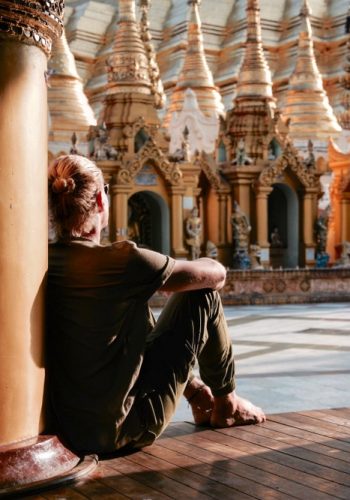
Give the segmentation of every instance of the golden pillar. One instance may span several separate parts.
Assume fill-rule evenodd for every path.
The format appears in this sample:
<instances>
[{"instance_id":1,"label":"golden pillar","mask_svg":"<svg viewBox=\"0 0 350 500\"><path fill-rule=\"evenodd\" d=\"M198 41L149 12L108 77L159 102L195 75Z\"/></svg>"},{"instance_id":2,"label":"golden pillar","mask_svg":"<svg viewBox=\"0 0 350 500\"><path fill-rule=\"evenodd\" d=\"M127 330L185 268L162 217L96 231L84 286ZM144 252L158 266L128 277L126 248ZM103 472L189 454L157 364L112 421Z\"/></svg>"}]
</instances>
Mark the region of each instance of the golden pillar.
<instances>
[{"instance_id":1,"label":"golden pillar","mask_svg":"<svg viewBox=\"0 0 350 500\"><path fill-rule=\"evenodd\" d=\"M184 230L183 203L184 187L177 187L173 186L171 192L171 244L172 254L174 257L183 258L187 257L188 253L184 246Z\"/></svg>"},{"instance_id":2,"label":"golden pillar","mask_svg":"<svg viewBox=\"0 0 350 500\"><path fill-rule=\"evenodd\" d=\"M331 257L331 261L335 261L341 256L342 248L343 236L346 232L346 224L343 217L348 218L346 211L346 202L343 209L342 200L345 194L344 189L348 184L350 153L343 153L336 145L334 141L330 140L328 149L329 165L332 172L332 181L330 190L331 206L332 207L328 232L327 251Z\"/></svg>"},{"instance_id":3,"label":"golden pillar","mask_svg":"<svg viewBox=\"0 0 350 500\"><path fill-rule=\"evenodd\" d=\"M54 436L38 436L45 429L42 415L45 371L43 349L44 311L44 288L47 265L48 218L47 213L47 90L45 80L47 57L51 47L52 39L60 33L64 2L12 2L0 0L0 88L1 95L0 118L0 188L1 192L0 215L0 267L2 292L0 296L0 466L0 495L22 489L35 481L49 480L53 476L69 470L77 463L78 458L63 447Z\"/></svg>"},{"instance_id":4,"label":"golden pillar","mask_svg":"<svg viewBox=\"0 0 350 500\"><path fill-rule=\"evenodd\" d=\"M228 241L228 201L229 193L218 193L219 219L218 223L219 227L218 257L218 259L223 265L228 266L231 264L232 256L232 245Z\"/></svg>"},{"instance_id":5,"label":"golden pillar","mask_svg":"<svg viewBox=\"0 0 350 500\"><path fill-rule=\"evenodd\" d=\"M350 193L343 193L342 199L341 202L341 242L350 241Z\"/></svg>"},{"instance_id":6,"label":"golden pillar","mask_svg":"<svg viewBox=\"0 0 350 500\"><path fill-rule=\"evenodd\" d=\"M228 197L227 193L219 193L218 195L219 213L219 245L226 245L228 241L227 232L228 221L227 212L228 201L227 197Z\"/></svg>"},{"instance_id":7,"label":"golden pillar","mask_svg":"<svg viewBox=\"0 0 350 500\"><path fill-rule=\"evenodd\" d=\"M331 198L332 204L331 203L332 208L333 226L333 246L329 249L334 261L336 261L340 256L341 252L340 248L342 243L342 214L341 195L338 188Z\"/></svg>"},{"instance_id":8,"label":"golden pillar","mask_svg":"<svg viewBox=\"0 0 350 500\"><path fill-rule=\"evenodd\" d=\"M128 198L130 190L129 186L121 185L115 185L112 189L112 220L111 235L110 237L111 241L120 241L124 240L128 238Z\"/></svg>"},{"instance_id":9,"label":"golden pillar","mask_svg":"<svg viewBox=\"0 0 350 500\"><path fill-rule=\"evenodd\" d=\"M258 186L256 193L256 209L257 231L257 243L261 249L261 263L264 265L268 265L270 262L270 258L269 251L270 245L268 239L268 196L272 191L272 187L268 187Z\"/></svg>"},{"instance_id":10,"label":"golden pillar","mask_svg":"<svg viewBox=\"0 0 350 500\"><path fill-rule=\"evenodd\" d=\"M252 180L249 176L248 178L240 178L236 181L237 183L235 187L235 191L236 199L241 209L247 216L250 220L250 192Z\"/></svg>"},{"instance_id":11,"label":"golden pillar","mask_svg":"<svg viewBox=\"0 0 350 500\"><path fill-rule=\"evenodd\" d=\"M316 209L317 191L313 190L309 190L304 193L303 204L303 234L304 256L304 261L305 265L313 265L315 261L315 252L314 229L314 224L316 217Z\"/></svg>"}]
</instances>

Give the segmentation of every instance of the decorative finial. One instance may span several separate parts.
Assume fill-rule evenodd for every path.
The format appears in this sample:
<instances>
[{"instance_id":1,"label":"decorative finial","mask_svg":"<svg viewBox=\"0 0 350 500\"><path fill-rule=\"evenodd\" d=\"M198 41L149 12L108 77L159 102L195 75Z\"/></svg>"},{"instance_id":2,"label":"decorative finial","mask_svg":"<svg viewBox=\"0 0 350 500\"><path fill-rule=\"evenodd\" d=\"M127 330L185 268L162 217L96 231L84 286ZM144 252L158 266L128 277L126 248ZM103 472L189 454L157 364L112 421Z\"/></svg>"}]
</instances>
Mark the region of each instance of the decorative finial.
<instances>
[{"instance_id":1,"label":"decorative finial","mask_svg":"<svg viewBox=\"0 0 350 500\"><path fill-rule=\"evenodd\" d=\"M304 16L306 17L311 15L311 9L309 5L308 0L303 0L303 3L301 8L300 15Z\"/></svg>"}]
</instances>

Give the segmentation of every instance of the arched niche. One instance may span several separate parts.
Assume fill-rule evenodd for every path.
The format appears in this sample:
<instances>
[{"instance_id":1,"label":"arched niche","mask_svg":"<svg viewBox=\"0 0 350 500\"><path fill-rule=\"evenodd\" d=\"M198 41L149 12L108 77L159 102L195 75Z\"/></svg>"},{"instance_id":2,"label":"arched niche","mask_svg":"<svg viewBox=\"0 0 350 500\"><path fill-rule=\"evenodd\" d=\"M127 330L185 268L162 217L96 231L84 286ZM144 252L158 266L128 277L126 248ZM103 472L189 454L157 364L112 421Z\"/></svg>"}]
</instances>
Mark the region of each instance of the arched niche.
<instances>
[{"instance_id":1,"label":"arched niche","mask_svg":"<svg viewBox=\"0 0 350 500\"><path fill-rule=\"evenodd\" d=\"M274 267L294 268L299 265L299 203L297 194L289 185L281 183L275 183L268 199L268 218L269 240L271 246L270 253L271 265ZM272 235L277 229L280 241L279 245L276 242L276 237Z\"/></svg>"},{"instance_id":2,"label":"arched niche","mask_svg":"<svg viewBox=\"0 0 350 500\"><path fill-rule=\"evenodd\" d=\"M128 238L136 242L139 246L144 247L166 254L170 254L170 222L169 207L162 197L157 193L147 190L139 191L130 196L128 200Z\"/></svg>"},{"instance_id":3,"label":"arched niche","mask_svg":"<svg viewBox=\"0 0 350 500\"><path fill-rule=\"evenodd\" d=\"M227 154L225 144L224 145L223 141L220 141L218 148L218 161L219 163L223 163L227 161Z\"/></svg>"}]
</instances>

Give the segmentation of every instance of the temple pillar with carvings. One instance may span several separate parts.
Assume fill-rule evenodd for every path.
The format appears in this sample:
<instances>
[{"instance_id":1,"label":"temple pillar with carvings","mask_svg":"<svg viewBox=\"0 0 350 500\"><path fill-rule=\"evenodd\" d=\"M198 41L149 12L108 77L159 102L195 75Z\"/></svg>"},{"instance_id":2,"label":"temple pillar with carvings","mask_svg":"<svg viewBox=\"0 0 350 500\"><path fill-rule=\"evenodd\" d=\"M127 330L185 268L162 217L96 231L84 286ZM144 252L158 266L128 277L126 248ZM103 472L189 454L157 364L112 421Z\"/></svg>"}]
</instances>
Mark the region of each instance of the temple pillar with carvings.
<instances>
[{"instance_id":1,"label":"temple pillar with carvings","mask_svg":"<svg viewBox=\"0 0 350 500\"><path fill-rule=\"evenodd\" d=\"M47 166L48 113L45 74L47 67L47 56L51 49L52 39L60 35L62 27L63 1L43 2L11 2L0 0L0 81L1 95L0 118L0 191L1 195L0 214L0 268L2 292L0 296L0 315L1 319L0 344L0 494L16 492L18 498L21 491L36 481L46 481L72 469L80 459L64 448L55 436L40 435L46 429L43 417L45 367L43 347L45 288L45 279L48 265Z\"/></svg>"},{"instance_id":2,"label":"temple pillar with carvings","mask_svg":"<svg viewBox=\"0 0 350 500\"><path fill-rule=\"evenodd\" d=\"M251 202L251 191L253 183L261 171L261 166L251 165L248 166L240 166L230 167L224 170L225 177L227 178L232 188L232 201L236 201L239 205L242 211L250 218Z\"/></svg>"},{"instance_id":3,"label":"temple pillar with carvings","mask_svg":"<svg viewBox=\"0 0 350 500\"><path fill-rule=\"evenodd\" d=\"M184 230L183 203L184 187L177 187L173 186L171 190L171 246L172 256L178 258L187 258L188 252L184 247Z\"/></svg>"},{"instance_id":4,"label":"temple pillar with carvings","mask_svg":"<svg viewBox=\"0 0 350 500\"><path fill-rule=\"evenodd\" d=\"M257 243L261 249L261 264L267 267L270 263L270 244L268 240L268 196L272 191L272 187L267 187L259 186L257 189L255 198L256 198L257 227Z\"/></svg>"},{"instance_id":5,"label":"temple pillar with carvings","mask_svg":"<svg viewBox=\"0 0 350 500\"><path fill-rule=\"evenodd\" d=\"M250 218L250 196L251 182L252 182L251 178L242 177L238 176L234 184L234 198L238 203L242 211Z\"/></svg>"}]
</instances>

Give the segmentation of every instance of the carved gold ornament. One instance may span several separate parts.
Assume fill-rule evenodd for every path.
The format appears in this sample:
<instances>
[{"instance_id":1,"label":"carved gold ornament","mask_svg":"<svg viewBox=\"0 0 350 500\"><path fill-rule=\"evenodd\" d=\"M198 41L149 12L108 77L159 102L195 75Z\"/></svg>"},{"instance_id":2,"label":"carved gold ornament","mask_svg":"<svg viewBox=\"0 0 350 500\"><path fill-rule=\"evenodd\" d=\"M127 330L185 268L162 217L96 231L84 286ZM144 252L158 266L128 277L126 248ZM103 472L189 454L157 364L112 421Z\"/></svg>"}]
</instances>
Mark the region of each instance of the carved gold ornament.
<instances>
[{"instance_id":1,"label":"carved gold ornament","mask_svg":"<svg viewBox=\"0 0 350 500\"><path fill-rule=\"evenodd\" d=\"M61 35L63 27L62 21L64 9L64 0L36 0L32 1L24 0L0 0L0 39L7 39L12 38L29 45L35 45L40 48L48 55L50 54L53 40Z\"/></svg>"},{"instance_id":2,"label":"carved gold ornament","mask_svg":"<svg viewBox=\"0 0 350 500\"><path fill-rule=\"evenodd\" d=\"M121 185L131 184L136 176L148 160L154 162L159 169L163 174L165 179L170 183L168 184L175 186L181 184L182 180L182 173L178 166L169 162L155 143L152 138L149 138L138 154L134 158L126 163L126 165L121 168L117 175L117 183Z\"/></svg>"},{"instance_id":3,"label":"carved gold ornament","mask_svg":"<svg viewBox=\"0 0 350 500\"><path fill-rule=\"evenodd\" d=\"M288 167L293 171L304 187L315 187L319 188L319 181L314 166L308 167L305 163L299 156L298 152L289 142L285 148L282 155L277 160L266 167L261 173L259 177L259 184L262 186L271 186L283 177L284 170Z\"/></svg>"}]
</instances>

